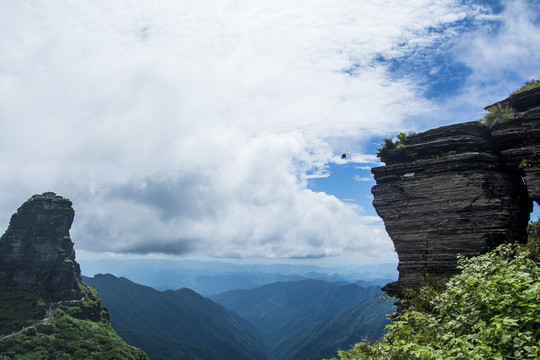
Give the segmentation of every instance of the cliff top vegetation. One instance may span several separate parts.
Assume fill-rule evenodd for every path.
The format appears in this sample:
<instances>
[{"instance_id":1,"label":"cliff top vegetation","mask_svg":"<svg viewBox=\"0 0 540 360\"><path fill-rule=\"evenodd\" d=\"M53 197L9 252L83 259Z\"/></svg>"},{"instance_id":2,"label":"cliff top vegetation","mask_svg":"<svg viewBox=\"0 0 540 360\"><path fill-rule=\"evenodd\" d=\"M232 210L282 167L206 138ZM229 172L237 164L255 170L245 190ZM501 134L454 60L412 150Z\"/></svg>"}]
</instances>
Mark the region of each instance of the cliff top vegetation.
<instances>
[{"instance_id":1,"label":"cliff top vegetation","mask_svg":"<svg viewBox=\"0 0 540 360\"><path fill-rule=\"evenodd\" d=\"M101 300L97 292L90 287L84 301L67 301L50 308L48 317L36 326L28 326L23 330L0 338L0 359L3 356L20 360L49 359L117 359L148 360L146 354L141 350L126 344L122 338L112 329L108 312L105 308L101 307Z\"/></svg>"},{"instance_id":2,"label":"cliff top vegetation","mask_svg":"<svg viewBox=\"0 0 540 360\"><path fill-rule=\"evenodd\" d=\"M497 123L503 123L514 118L515 110L505 102L514 96L540 87L540 79L532 79L527 81L518 89L509 94L509 98L505 100L486 107L487 112L482 119L477 121L481 124L490 127ZM380 148L377 149L377 156L382 159L392 150L400 150L405 147L410 137L415 135L415 132L400 132L402 133L385 138Z\"/></svg>"},{"instance_id":3,"label":"cliff top vegetation","mask_svg":"<svg viewBox=\"0 0 540 360\"><path fill-rule=\"evenodd\" d=\"M511 93L510 95L514 95L527 91L531 90L535 88L540 87L540 79L532 79L530 80L525 82L523 86L516 90Z\"/></svg>"},{"instance_id":4,"label":"cliff top vegetation","mask_svg":"<svg viewBox=\"0 0 540 360\"><path fill-rule=\"evenodd\" d=\"M514 118L515 113L515 109L514 109L504 101L503 102L499 102L487 107L486 110L488 111L480 121L480 123L486 126L491 127L495 124L499 123L503 123L508 121ZM518 89L510 93L509 100L514 96L534 89L540 87L540 79L532 79L527 81Z\"/></svg>"}]
</instances>

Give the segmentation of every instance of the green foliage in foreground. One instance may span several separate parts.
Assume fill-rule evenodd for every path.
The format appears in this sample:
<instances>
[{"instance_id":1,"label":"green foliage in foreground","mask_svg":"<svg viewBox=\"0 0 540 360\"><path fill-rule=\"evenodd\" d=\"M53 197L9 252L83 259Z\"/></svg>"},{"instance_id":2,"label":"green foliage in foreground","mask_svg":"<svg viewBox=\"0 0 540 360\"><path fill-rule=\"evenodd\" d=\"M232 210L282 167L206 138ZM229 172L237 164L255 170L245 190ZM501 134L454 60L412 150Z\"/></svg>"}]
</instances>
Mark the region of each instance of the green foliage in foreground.
<instances>
[{"instance_id":1,"label":"green foliage in foreground","mask_svg":"<svg viewBox=\"0 0 540 360\"><path fill-rule=\"evenodd\" d=\"M60 306L52 310L53 315L48 324L42 324L25 330L18 334L0 339L0 354L19 360L66 359L119 359L148 360L143 351L126 344L122 338L117 335L110 325L108 311L100 306L101 302L96 292L92 289L88 299L81 303L76 303L69 306Z\"/></svg>"},{"instance_id":2,"label":"green foliage in foreground","mask_svg":"<svg viewBox=\"0 0 540 360\"><path fill-rule=\"evenodd\" d=\"M531 235L533 231L530 225L530 239L528 245L502 245L492 252L470 259L460 259L460 266L462 273L451 278L443 291L437 294L425 288L420 292L418 305L412 302L411 306L396 316L388 327L386 333L377 343L361 342L348 352L340 351L339 356L343 360L378 359L442 359L446 360L493 359L540 359L540 267L538 253L539 239ZM540 226L537 222L532 224L537 234ZM426 294L431 294L431 298L427 298Z\"/></svg>"}]
</instances>

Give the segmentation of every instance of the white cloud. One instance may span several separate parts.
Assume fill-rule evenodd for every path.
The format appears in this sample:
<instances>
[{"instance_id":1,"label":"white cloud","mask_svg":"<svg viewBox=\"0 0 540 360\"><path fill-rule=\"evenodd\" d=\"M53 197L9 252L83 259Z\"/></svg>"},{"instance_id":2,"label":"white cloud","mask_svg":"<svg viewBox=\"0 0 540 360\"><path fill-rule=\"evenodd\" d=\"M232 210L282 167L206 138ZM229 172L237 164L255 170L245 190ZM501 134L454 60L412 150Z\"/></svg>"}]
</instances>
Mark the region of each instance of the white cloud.
<instances>
[{"instance_id":1,"label":"white cloud","mask_svg":"<svg viewBox=\"0 0 540 360\"><path fill-rule=\"evenodd\" d=\"M0 212L5 221L18 205L32 194L52 190L73 200L77 214L72 234L78 248L92 251L198 253L227 257L319 257L351 253L392 257L392 245L382 227L359 215L360 210L331 196L306 189L307 174L324 176L325 164L335 161L332 144L351 141L359 146L372 138L402 128L404 119L430 108L413 79L389 79L386 64L375 61L379 56L388 59L422 49L442 37L451 36L451 24L465 17L467 8L454 0L376 1L353 2L344 0L212 1L109 2L104 0L71 2L49 1L0 2L0 172ZM357 153L351 155L352 162L377 162L375 156Z\"/></svg>"},{"instance_id":2,"label":"white cloud","mask_svg":"<svg viewBox=\"0 0 540 360\"><path fill-rule=\"evenodd\" d=\"M539 77L537 65L540 61L540 5L535 2L520 0L522 1L506 1L504 10L499 15L494 15L489 19L494 21L493 25L464 36L457 49L458 53L458 60L462 61L473 71L468 80L472 84L476 85L474 90L478 91L481 85L508 85L509 80L516 79L516 73L522 78L527 80L531 77ZM505 95L510 91L505 89Z\"/></svg>"},{"instance_id":3,"label":"white cloud","mask_svg":"<svg viewBox=\"0 0 540 360\"><path fill-rule=\"evenodd\" d=\"M470 121L482 118L485 112L484 107L508 97L511 92L519 88L525 81L540 77L538 66L540 62L540 3L533 0L508 0L502 2L501 12L497 14L486 14L477 18L483 26L476 27L471 31L461 34L454 39L451 49L452 60L462 65L467 69L468 73L461 75L459 91L449 95L436 111L437 119L430 115L426 127L431 127L434 121L442 124Z\"/></svg>"},{"instance_id":4,"label":"white cloud","mask_svg":"<svg viewBox=\"0 0 540 360\"><path fill-rule=\"evenodd\" d=\"M362 177L358 175L356 175L353 177L354 181L361 182L366 182L373 181L375 180L371 177Z\"/></svg>"}]
</instances>

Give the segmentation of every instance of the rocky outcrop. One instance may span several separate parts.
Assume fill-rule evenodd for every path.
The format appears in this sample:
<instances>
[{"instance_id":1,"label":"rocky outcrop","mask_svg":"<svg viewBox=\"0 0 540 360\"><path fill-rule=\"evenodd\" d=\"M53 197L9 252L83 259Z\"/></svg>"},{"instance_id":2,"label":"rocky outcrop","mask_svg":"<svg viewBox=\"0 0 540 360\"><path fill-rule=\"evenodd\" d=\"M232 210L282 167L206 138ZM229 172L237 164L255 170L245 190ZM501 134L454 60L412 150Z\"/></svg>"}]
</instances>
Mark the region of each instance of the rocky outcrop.
<instances>
[{"instance_id":1,"label":"rocky outcrop","mask_svg":"<svg viewBox=\"0 0 540 360\"><path fill-rule=\"evenodd\" d=\"M527 189L529 197L532 201L540 202L540 91L538 91L538 106L529 110L517 114L515 119L503 124L495 124L492 129L491 135L498 147L501 155L507 168L517 172L522 177Z\"/></svg>"},{"instance_id":2,"label":"rocky outcrop","mask_svg":"<svg viewBox=\"0 0 540 360\"><path fill-rule=\"evenodd\" d=\"M371 189L374 196L373 205L385 224L386 229L393 241L399 258L399 280L383 288L392 296L400 296L405 288L415 287L422 283L429 274L448 277L457 273L456 255L474 256L484 253L505 242L526 242L526 228L532 208L532 201L540 201L540 88L514 96L490 107L505 106L515 108L514 119L488 127L479 122L465 123L442 127L411 136L397 147L385 149L378 154L387 165L371 169L377 184Z\"/></svg>"},{"instance_id":3,"label":"rocky outcrop","mask_svg":"<svg viewBox=\"0 0 540 360\"><path fill-rule=\"evenodd\" d=\"M75 261L75 253L69 233L70 228L74 218L74 212L71 201L50 192L39 195L35 195L22 205L12 217L8 228L0 240L0 290L9 291L34 291L43 296L52 300L76 299L81 297L79 265Z\"/></svg>"}]
</instances>

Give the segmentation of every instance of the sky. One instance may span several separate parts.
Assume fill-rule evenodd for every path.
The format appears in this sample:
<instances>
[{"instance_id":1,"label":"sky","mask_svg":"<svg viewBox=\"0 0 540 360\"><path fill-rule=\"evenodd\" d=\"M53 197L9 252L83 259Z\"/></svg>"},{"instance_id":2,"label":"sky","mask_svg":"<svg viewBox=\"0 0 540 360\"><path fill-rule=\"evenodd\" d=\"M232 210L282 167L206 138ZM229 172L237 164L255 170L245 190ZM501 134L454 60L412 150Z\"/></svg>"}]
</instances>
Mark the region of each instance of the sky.
<instances>
[{"instance_id":1,"label":"sky","mask_svg":"<svg viewBox=\"0 0 540 360\"><path fill-rule=\"evenodd\" d=\"M502 99L527 80L540 77L540 2L535 0L495 1L453 0L208 0L116 1L0 0L0 232L4 232L15 209L34 194L52 191L71 200L77 214L71 232L79 260L106 258L203 258L224 260L377 263L397 261L392 243L371 204L372 167L381 166L375 154L383 138L400 132L417 131L482 118L485 106Z\"/></svg>"}]
</instances>

